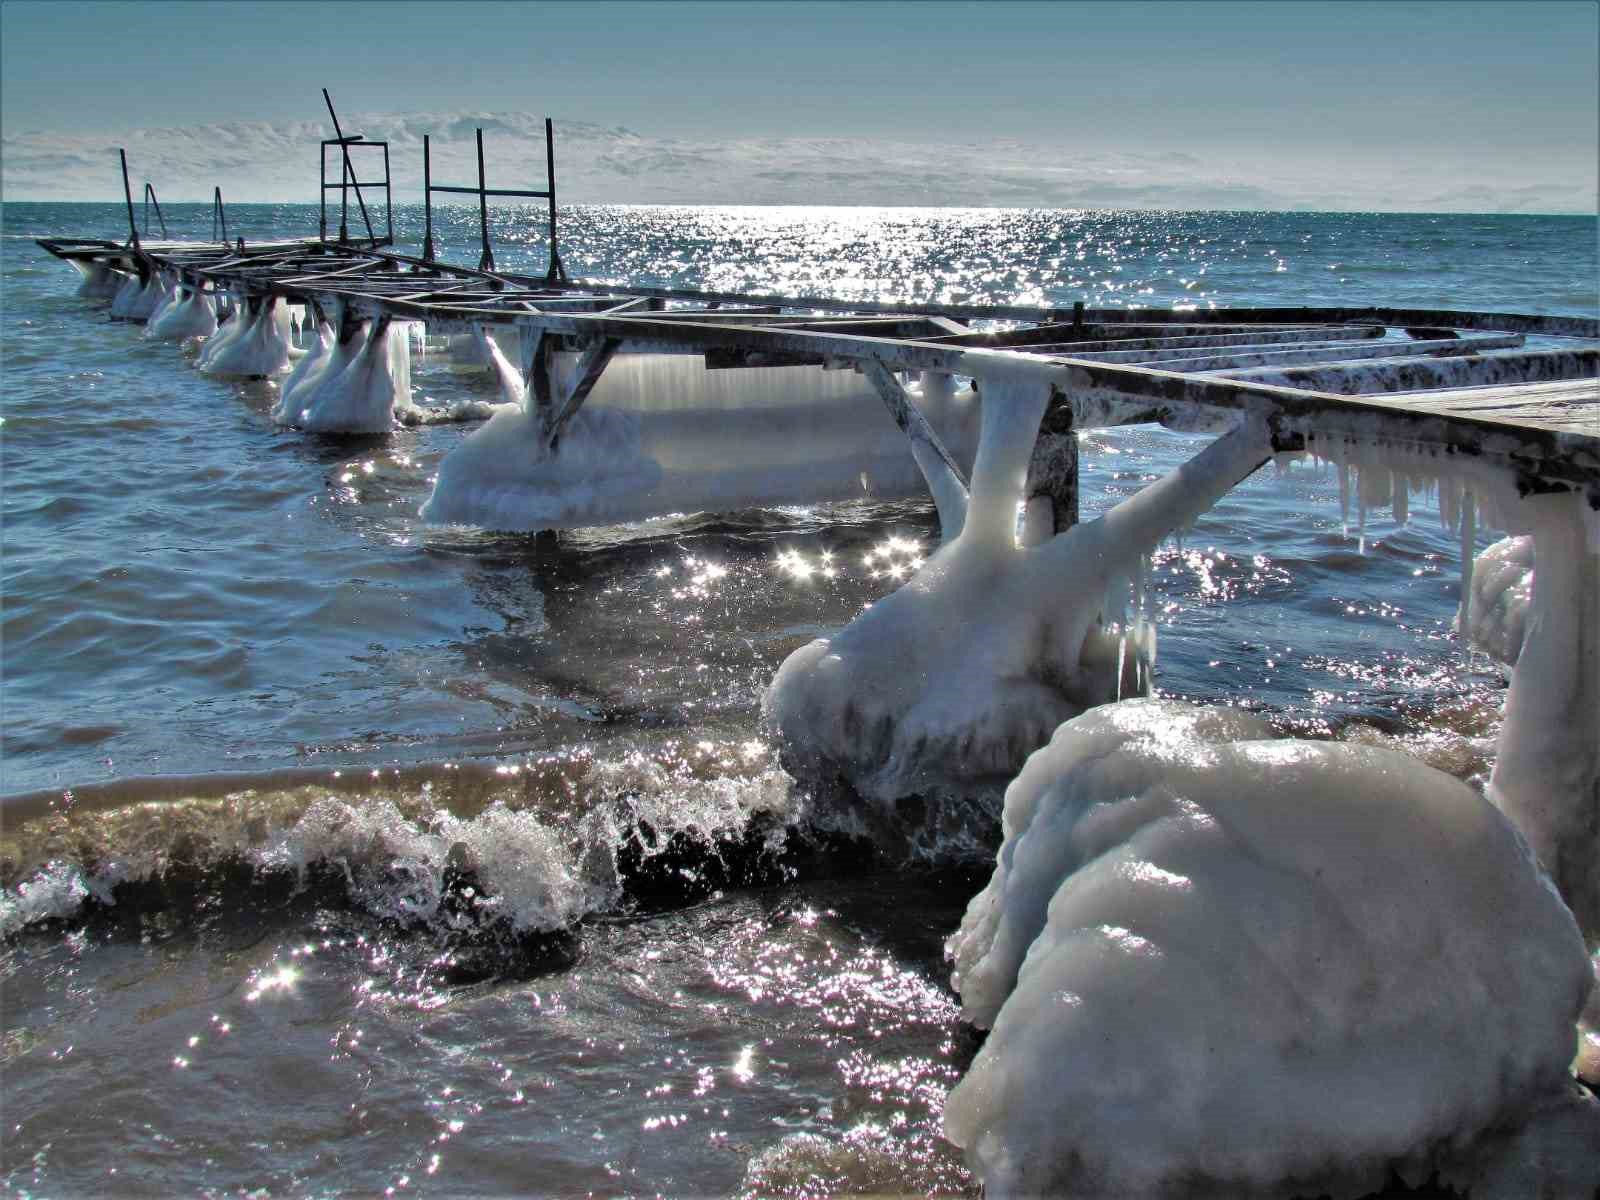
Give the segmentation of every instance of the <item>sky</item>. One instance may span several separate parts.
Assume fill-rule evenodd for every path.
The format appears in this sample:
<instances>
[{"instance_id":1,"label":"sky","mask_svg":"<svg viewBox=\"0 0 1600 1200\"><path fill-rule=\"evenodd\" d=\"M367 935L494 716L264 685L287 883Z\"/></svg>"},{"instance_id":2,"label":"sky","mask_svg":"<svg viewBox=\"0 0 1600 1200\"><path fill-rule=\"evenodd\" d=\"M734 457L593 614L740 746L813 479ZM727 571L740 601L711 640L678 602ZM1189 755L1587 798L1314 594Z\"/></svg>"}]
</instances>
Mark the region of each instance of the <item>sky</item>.
<instances>
[{"instance_id":1,"label":"sky","mask_svg":"<svg viewBox=\"0 0 1600 1200\"><path fill-rule=\"evenodd\" d=\"M556 120L562 198L571 202L967 204L1595 212L1600 132L1600 6L1590 0L1543 3L1115 3L779 3L481 3L115 2L3 0L0 15L0 191L8 199L114 199L121 190L114 146L127 145L136 179L150 178L163 199L207 199L214 184L238 200L314 200L316 139L331 134L318 89L327 85L349 127L390 141L401 200L420 198L420 133L433 132L437 171L471 174L471 129L482 123L501 186L542 187L542 116Z\"/></svg>"}]
</instances>

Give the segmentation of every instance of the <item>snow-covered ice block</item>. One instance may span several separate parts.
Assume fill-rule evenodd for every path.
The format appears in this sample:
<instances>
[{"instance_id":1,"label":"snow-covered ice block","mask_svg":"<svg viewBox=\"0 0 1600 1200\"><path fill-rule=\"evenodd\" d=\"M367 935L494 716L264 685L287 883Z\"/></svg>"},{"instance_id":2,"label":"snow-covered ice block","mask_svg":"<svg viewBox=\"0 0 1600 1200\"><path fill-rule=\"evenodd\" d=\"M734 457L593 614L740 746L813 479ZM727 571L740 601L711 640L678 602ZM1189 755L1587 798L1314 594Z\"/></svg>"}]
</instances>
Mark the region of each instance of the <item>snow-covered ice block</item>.
<instances>
[{"instance_id":1,"label":"snow-covered ice block","mask_svg":"<svg viewBox=\"0 0 1600 1200\"><path fill-rule=\"evenodd\" d=\"M1340 743L1261 740L1262 728L1237 714L1190 712L1171 702L1132 702L1100 708L1063 725L1006 792L1006 835L995 877L948 946L969 1012L994 1028L945 1108L946 1131L983 1176L988 1196L1357 1195L1381 1185L1391 1168L1413 1182L1453 1162L1469 1178L1496 1179L1493 1153L1468 1154L1481 1134L1530 1121L1576 1122L1579 1138L1534 1136L1533 1145L1580 1145L1594 1128L1564 1105L1578 1014L1591 984L1589 960L1575 922L1508 819L1469 787L1398 752ZM1595 1166L1562 1158L1578 1178ZM1019 966L1017 943L1038 926Z\"/></svg>"}]
</instances>

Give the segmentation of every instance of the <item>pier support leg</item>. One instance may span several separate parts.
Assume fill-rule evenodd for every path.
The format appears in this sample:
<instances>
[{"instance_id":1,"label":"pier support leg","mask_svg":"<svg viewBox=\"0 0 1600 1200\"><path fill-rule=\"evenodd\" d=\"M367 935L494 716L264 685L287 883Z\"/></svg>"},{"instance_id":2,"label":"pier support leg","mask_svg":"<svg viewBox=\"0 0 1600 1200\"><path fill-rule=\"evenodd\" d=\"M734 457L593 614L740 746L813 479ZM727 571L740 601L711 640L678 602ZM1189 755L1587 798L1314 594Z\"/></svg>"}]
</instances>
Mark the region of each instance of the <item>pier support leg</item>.
<instances>
[{"instance_id":1,"label":"pier support leg","mask_svg":"<svg viewBox=\"0 0 1600 1200\"><path fill-rule=\"evenodd\" d=\"M971 489L964 473L926 417L914 404L895 373L887 368L881 360L869 359L861 363L861 371L875 387L897 425L911 440L913 454L930 488L939 514L943 539L953 540L963 528Z\"/></svg>"},{"instance_id":2,"label":"pier support leg","mask_svg":"<svg viewBox=\"0 0 1600 1200\"><path fill-rule=\"evenodd\" d=\"M1028 470L1025 498L1023 545L1037 545L1079 523L1079 455L1071 405L1054 388L1052 398L1042 422Z\"/></svg>"},{"instance_id":3,"label":"pier support leg","mask_svg":"<svg viewBox=\"0 0 1600 1200\"><path fill-rule=\"evenodd\" d=\"M554 404L552 383L553 351L554 338L544 330L522 325L519 332L520 366L523 374L526 402L530 414L537 419L539 429L548 433L554 422Z\"/></svg>"},{"instance_id":4,"label":"pier support leg","mask_svg":"<svg viewBox=\"0 0 1600 1200\"><path fill-rule=\"evenodd\" d=\"M1527 503L1536 511L1534 592L1524 643L1512 676L1490 787L1491 798L1518 825L1576 917L1591 950L1600 947L1600 715L1600 556L1586 544L1582 494L1569 493L1531 498Z\"/></svg>"},{"instance_id":5,"label":"pier support leg","mask_svg":"<svg viewBox=\"0 0 1600 1200\"><path fill-rule=\"evenodd\" d=\"M621 339L602 338L589 345L579 362L574 380L561 408L548 427L548 446L552 452L558 450L561 436L566 425L582 406L621 343Z\"/></svg>"}]
</instances>

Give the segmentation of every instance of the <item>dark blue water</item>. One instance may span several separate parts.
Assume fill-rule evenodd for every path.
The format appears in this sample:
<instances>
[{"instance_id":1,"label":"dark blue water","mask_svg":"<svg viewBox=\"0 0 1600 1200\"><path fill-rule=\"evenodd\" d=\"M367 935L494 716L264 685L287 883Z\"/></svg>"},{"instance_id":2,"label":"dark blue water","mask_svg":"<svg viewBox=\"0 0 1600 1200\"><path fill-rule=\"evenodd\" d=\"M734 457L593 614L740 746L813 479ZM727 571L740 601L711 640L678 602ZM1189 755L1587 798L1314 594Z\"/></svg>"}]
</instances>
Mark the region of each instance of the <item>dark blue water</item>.
<instances>
[{"instance_id":1,"label":"dark blue water","mask_svg":"<svg viewBox=\"0 0 1600 1200\"><path fill-rule=\"evenodd\" d=\"M0 1174L12 1190L56 1196L126 1190L378 1191L726 1194L744 1185L782 1190L803 1160L883 1189L971 1186L933 1129L965 1049L936 953L967 893L890 871L750 892L640 920L606 873L630 849L625 816L665 829L737 831L756 812L784 827L805 807L757 725L759 694L786 653L892 586L850 566L888 537L934 540L930 505L873 503L690 516L576 534L561 542L428 529L416 519L438 461L468 430L437 426L363 440L314 438L271 425L272 386L201 377L188 347L154 343L75 296L76 275L32 245L33 236L122 234L118 206L6 204L0 254L3 277L3 794L50 791L29 810L8 803L0 854L6 1110ZM586 207L562 211L562 255L571 274L620 281L878 299L1110 305L1373 304L1597 315L1596 221L1564 217L891 209ZM1162 691L1258 707L1288 727L1338 736L1395 737L1469 777L1482 771L1503 681L1454 640L1458 548L1431 505L1414 500L1408 526L1369 513L1363 542L1343 525L1334 475L1300 467L1251 479L1155 560ZM587 914L575 962L522 981L460 987L428 968L450 919L438 895L457 843L476 848L487 909L542 929ZM1092 513L1195 452L1196 439L1138 428L1094 433L1084 445L1084 506ZM194 868L199 889L135 929L80 924L86 895ZM222 863L257 873L334 866L351 888L326 906L310 894L260 913L261 894L217 881ZM504 270L544 270L544 231L536 209L497 212L496 257ZM253 240L315 233L314 208L232 206L228 232ZM433 359L414 365L417 389L442 401L490 391ZM445 256L476 261L476 213L438 213ZM828 552L846 566L833 578L785 573L779 556ZM172 236L209 236L208 206L168 206ZM399 210L397 236L419 239L421 211Z\"/></svg>"}]
</instances>

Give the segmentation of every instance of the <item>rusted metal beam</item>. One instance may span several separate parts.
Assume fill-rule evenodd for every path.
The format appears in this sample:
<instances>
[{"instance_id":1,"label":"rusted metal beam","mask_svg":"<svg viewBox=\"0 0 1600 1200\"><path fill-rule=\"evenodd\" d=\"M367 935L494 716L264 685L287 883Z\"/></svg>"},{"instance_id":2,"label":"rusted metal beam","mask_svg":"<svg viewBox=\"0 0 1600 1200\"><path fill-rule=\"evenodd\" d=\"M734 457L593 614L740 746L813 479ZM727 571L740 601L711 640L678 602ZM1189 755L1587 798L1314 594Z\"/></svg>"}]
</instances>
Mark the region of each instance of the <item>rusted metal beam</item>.
<instances>
[{"instance_id":1,"label":"rusted metal beam","mask_svg":"<svg viewBox=\"0 0 1600 1200\"><path fill-rule=\"evenodd\" d=\"M552 452L558 451L561 435L566 425L582 406L621 343L621 339L601 338L592 343L580 359L575 378L560 411L556 414L549 427L547 444Z\"/></svg>"},{"instance_id":2,"label":"rusted metal beam","mask_svg":"<svg viewBox=\"0 0 1600 1200\"><path fill-rule=\"evenodd\" d=\"M862 359L860 365L863 374L876 389L899 428L913 440L922 442L942 461L962 488L970 488L970 483L964 471L948 450L926 417L917 407L894 374L882 360L874 357Z\"/></svg>"}]
</instances>

